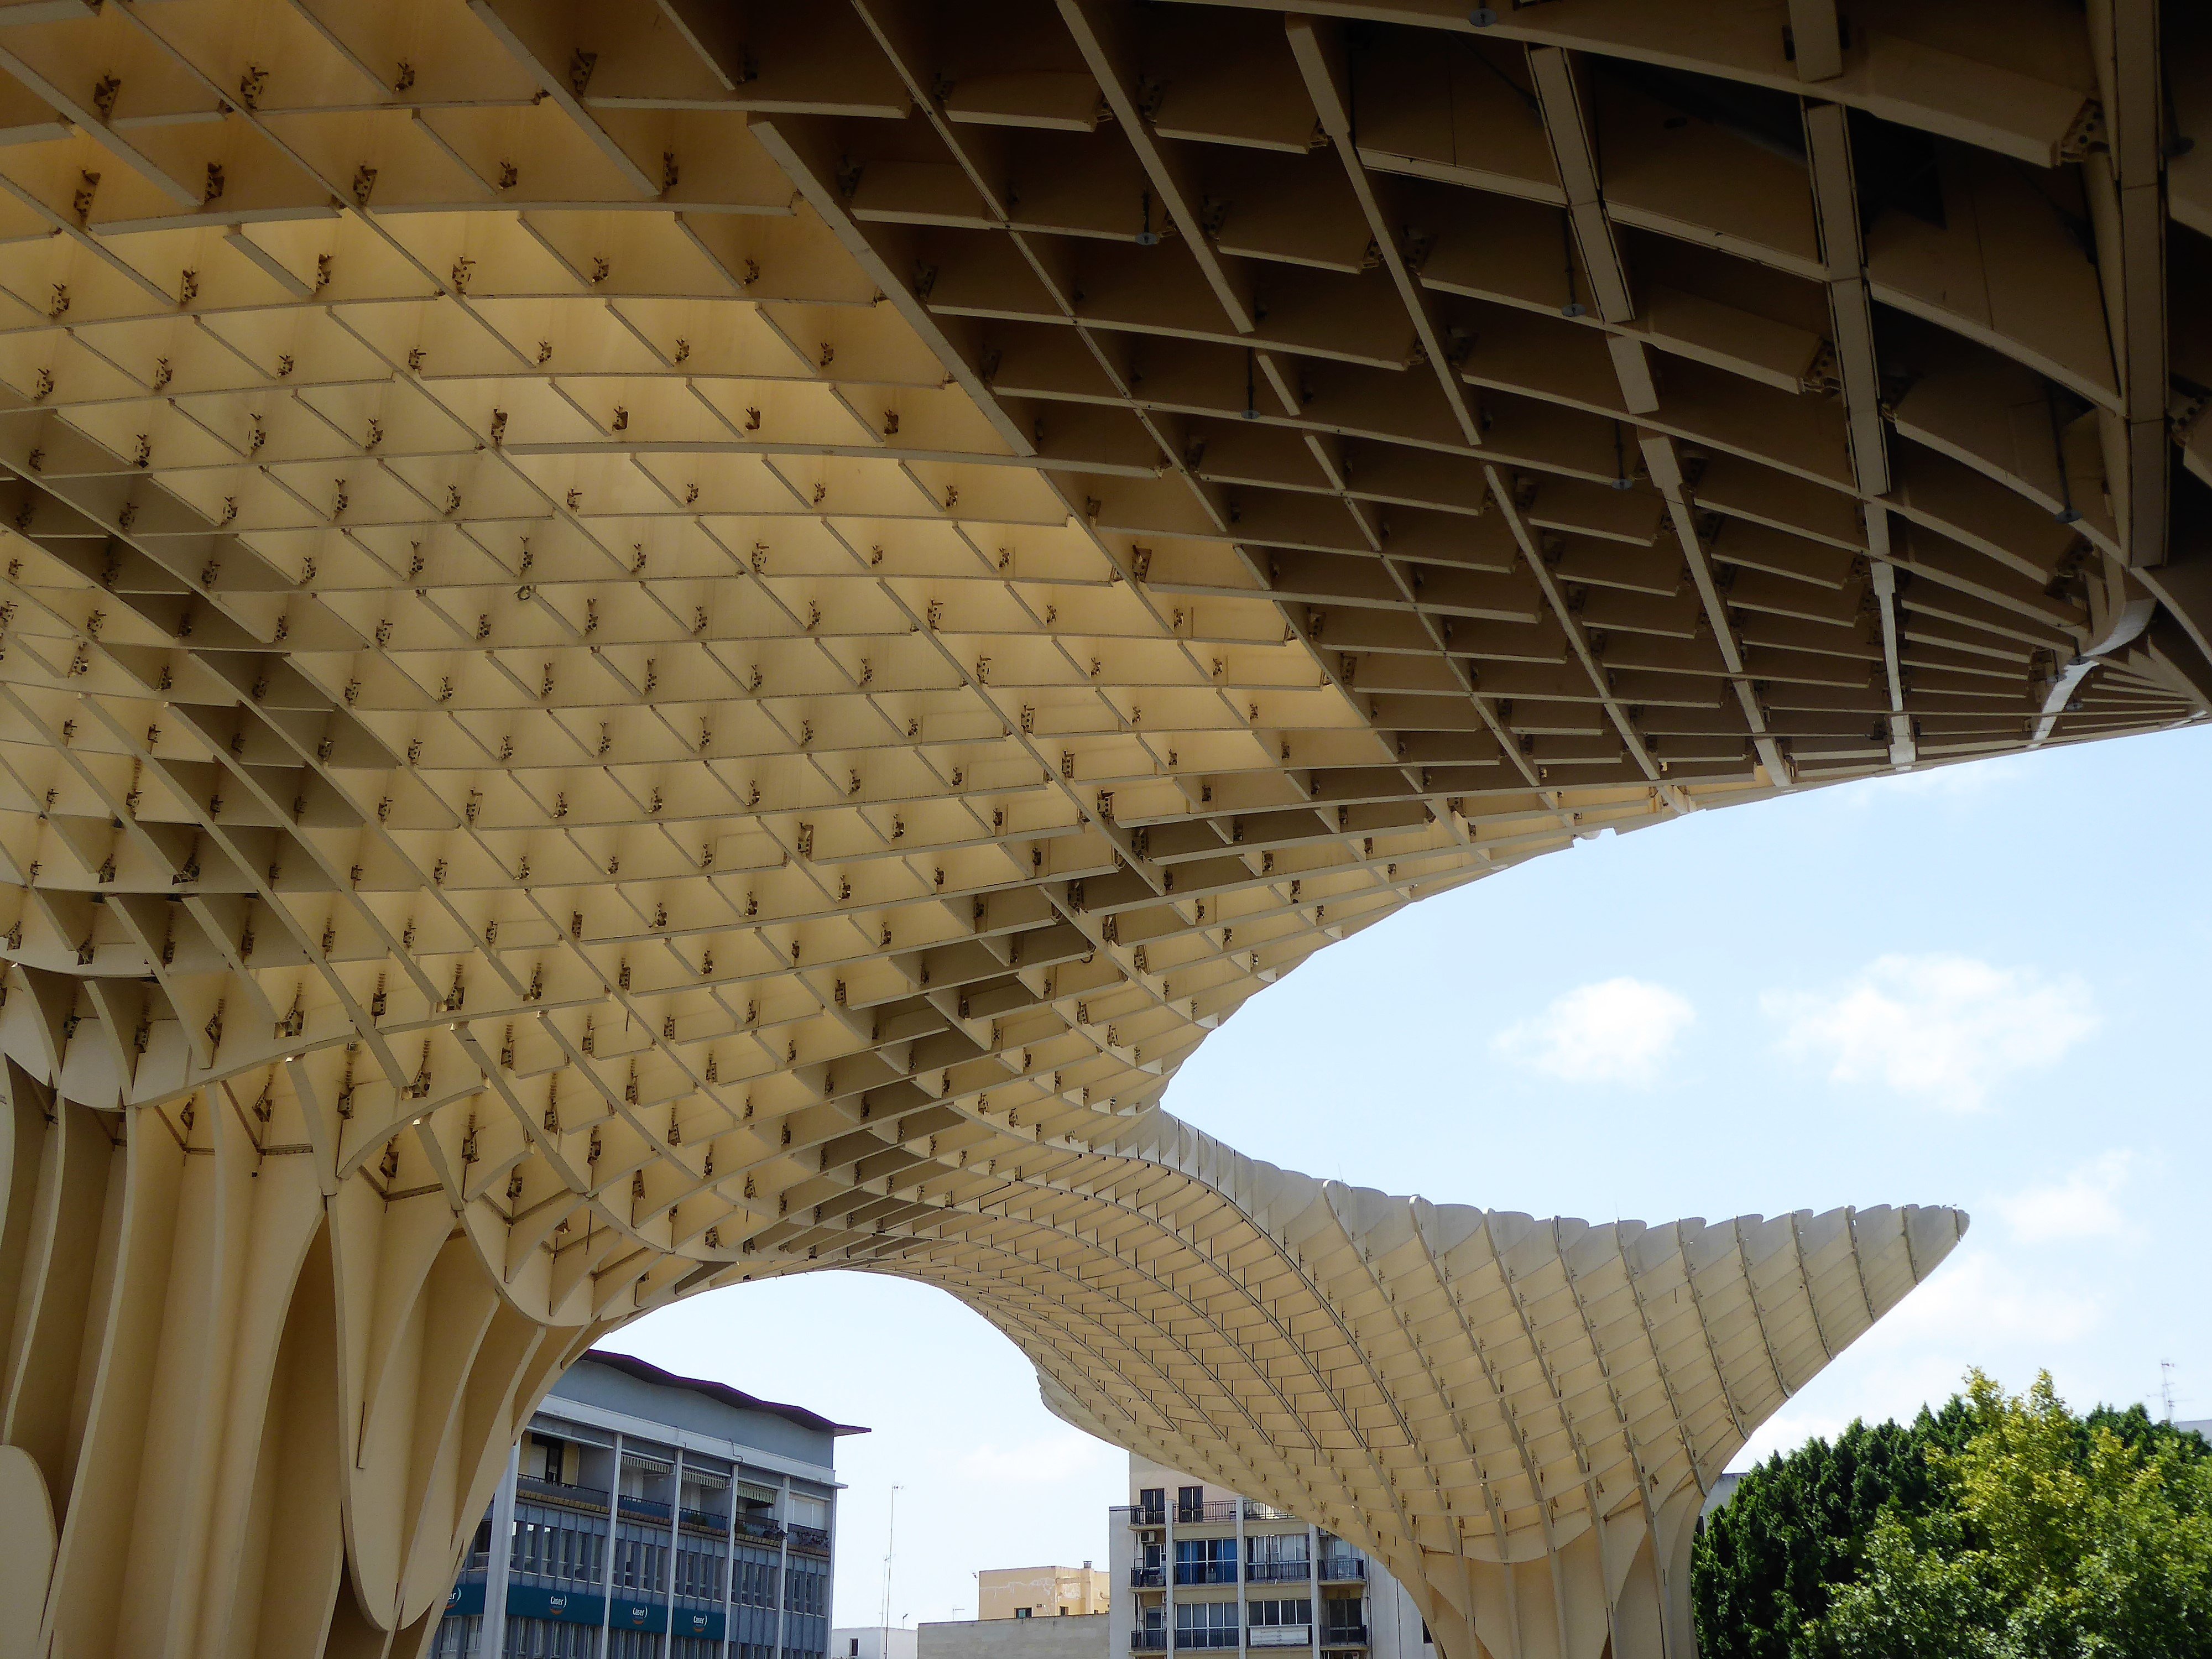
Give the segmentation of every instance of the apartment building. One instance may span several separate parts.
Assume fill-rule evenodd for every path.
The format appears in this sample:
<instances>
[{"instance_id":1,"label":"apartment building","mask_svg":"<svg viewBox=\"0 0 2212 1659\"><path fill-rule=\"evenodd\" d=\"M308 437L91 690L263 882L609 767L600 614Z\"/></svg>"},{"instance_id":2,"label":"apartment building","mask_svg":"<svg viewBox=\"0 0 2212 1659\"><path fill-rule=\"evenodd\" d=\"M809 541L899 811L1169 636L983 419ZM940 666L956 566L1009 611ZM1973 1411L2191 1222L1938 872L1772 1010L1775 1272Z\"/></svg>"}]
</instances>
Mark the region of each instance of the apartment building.
<instances>
[{"instance_id":1,"label":"apartment building","mask_svg":"<svg viewBox=\"0 0 2212 1659\"><path fill-rule=\"evenodd\" d=\"M1234 1650L1241 1659L1256 1651L1290 1659L1303 1650L1315 1659L1435 1659L1435 1650L1412 1597L1395 1580L1343 1540L1285 1511L1132 1455L1128 1504L1113 1510L1109 1539L1113 1595L1112 1643L1132 1659L1195 1650Z\"/></svg>"},{"instance_id":2,"label":"apartment building","mask_svg":"<svg viewBox=\"0 0 2212 1659\"><path fill-rule=\"evenodd\" d=\"M837 1437L866 1431L714 1382L676 1376L624 1355L592 1352L562 1376L522 1436L451 1595L432 1649L432 1659L829 1659Z\"/></svg>"},{"instance_id":3,"label":"apartment building","mask_svg":"<svg viewBox=\"0 0 2212 1659\"><path fill-rule=\"evenodd\" d=\"M1100 1614L1111 1611L1111 1575L1085 1560L1080 1568L1052 1565L1019 1568L986 1569L978 1573L978 1615L982 1620Z\"/></svg>"}]
</instances>

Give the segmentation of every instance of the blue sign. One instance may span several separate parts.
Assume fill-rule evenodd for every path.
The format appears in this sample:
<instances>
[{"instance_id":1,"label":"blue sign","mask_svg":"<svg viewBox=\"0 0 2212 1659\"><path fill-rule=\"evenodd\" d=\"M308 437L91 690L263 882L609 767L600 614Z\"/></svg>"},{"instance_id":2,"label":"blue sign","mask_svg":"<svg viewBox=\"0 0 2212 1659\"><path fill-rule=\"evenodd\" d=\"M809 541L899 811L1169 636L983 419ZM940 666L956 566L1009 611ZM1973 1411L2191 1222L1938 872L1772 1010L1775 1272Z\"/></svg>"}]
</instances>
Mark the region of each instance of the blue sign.
<instances>
[{"instance_id":1,"label":"blue sign","mask_svg":"<svg viewBox=\"0 0 2212 1659\"><path fill-rule=\"evenodd\" d=\"M617 1597L611 1607L600 1595L526 1584L509 1584L507 1599L508 1615L597 1626L604 1621L611 1627L659 1634L669 1629L668 1609L661 1603ZM726 1633L726 1618L722 1610L680 1607L674 1611L674 1633L720 1643ZM485 1603L485 1585L481 1580L458 1583L449 1594L443 1611L446 1616L459 1617L482 1614Z\"/></svg>"},{"instance_id":2,"label":"blue sign","mask_svg":"<svg viewBox=\"0 0 2212 1659\"><path fill-rule=\"evenodd\" d=\"M612 1601L609 1622L611 1627L659 1633L666 1630L666 1607L661 1604L618 1598Z\"/></svg>"},{"instance_id":3,"label":"blue sign","mask_svg":"<svg viewBox=\"0 0 2212 1659\"><path fill-rule=\"evenodd\" d=\"M604 1599L598 1595L530 1585L511 1584L507 1595L507 1611L510 1615L595 1626L600 1625L605 1606Z\"/></svg>"},{"instance_id":4,"label":"blue sign","mask_svg":"<svg viewBox=\"0 0 2212 1659\"><path fill-rule=\"evenodd\" d=\"M675 1634L720 1642L725 1634L725 1615L720 1609L699 1609L678 1606L673 1612Z\"/></svg>"}]
</instances>

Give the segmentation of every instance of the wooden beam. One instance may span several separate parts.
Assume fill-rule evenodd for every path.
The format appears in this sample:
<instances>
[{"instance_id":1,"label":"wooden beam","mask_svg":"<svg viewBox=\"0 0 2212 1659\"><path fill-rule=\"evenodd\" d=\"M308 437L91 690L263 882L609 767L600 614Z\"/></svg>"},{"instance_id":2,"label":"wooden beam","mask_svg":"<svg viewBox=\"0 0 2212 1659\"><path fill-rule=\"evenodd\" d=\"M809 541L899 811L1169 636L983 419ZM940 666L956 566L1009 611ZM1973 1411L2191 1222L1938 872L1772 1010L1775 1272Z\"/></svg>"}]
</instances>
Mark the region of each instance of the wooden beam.
<instances>
[{"instance_id":1,"label":"wooden beam","mask_svg":"<svg viewBox=\"0 0 2212 1659\"><path fill-rule=\"evenodd\" d=\"M1860 227L1860 208L1845 109L1838 105L1807 101L1804 120L1814 204L1826 270L1832 337L1842 386L1853 464L1863 498L1887 495L1890 480L1871 307Z\"/></svg>"},{"instance_id":2,"label":"wooden beam","mask_svg":"<svg viewBox=\"0 0 2212 1659\"><path fill-rule=\"evenodd\" d=\"M1571 222L1592 292L1593 310L1607 323L1626 323L1636 315L1628 278L1604 204L1593 133L1584 105L1585 96L1572 57L1557 47L1530 47L1528 59L1559 176L1565 193Z\"/></svg>"},{"instance_id":3,"label":"wooden beam","mask_svg":"<svg viewBox=\"0 0 2212 1659\"><path fill-rule=\"evenodd\" d=\"M1775 787L1788 788L1796 781L1790 763L1772 734L1747 672L1742 649L1713 572L1711 557L1699 534L1680 456L1674 440L1659 433L1644 433L1639 437L1646 472L1667 503L1668 515L1701 605L1729 673L1730 687L1742 711L1754 745Z\"/></svg>"},{"instance_id":4,"label":"wooden beam","mask_svg":"<svg viewBox=\"0 0 2212 1659\"><path fill-rule=\"evenodd\" d=\"M1294 16L1286 21L1289 41L1322 130L1328 135L1369 223L1377 256L1393 278L1431 370L1470 447L1482 443L1479 422L1456 365L1461 356L1439 325L1433 297L1407 265L1402 245L1404 228L1401 216L1389 210L1389 198L1395 194L1395 181L1373 177L1360 159L1348 105L1349 73L1341 28L1334 23Z\"/></svg>"},{"instance_id":5,"label":"wooden beam","mask_svg":"<svg viewBox=\"0 0 2212 1659\"><path fill-rule=\"evenodd\" d=\"M2129 564L2153 568L2166 560L2172 448L2167 437L2168 401L2165 175L2165 97L2160 63L2160 10L2155 0L2098 0L2090 9L2093 59L2098 70L2109 138L2106 153L2088 156L2085 167L2097 210L2092 216L2124 410L2117 421L2106 416L2110 485Z\"/></svg>"},{"instance_id":6,"label":"wooden beam","mask_svg":"<svg viewBox=\"0 0 2212 1659\"><path fill-rule=\"evenodd\" d=\"M1842 74L1844 64L1841 25L1836 0L1789 0L1791 54L1799 80L1810 82L1832 79Z\"/></svg>"},{"instance_id":7,"label":"wooden beam","mask_svg":"<svg viewBox=\"0 0 2212 1659\"><path fill-rule=\"evenodd\" d=\"M1200 192L1185 157L1170 142L1158 137L1139 107L1133 49L1127 35L1135 21L1108 0L1057 0L1060 13L1115 115L1119 130L1137 156L1164 212L1172 219L1182 240L1237 333L1251 334L1256 327L1248 278L1228 264L1206 228L1200 207Z\"/></svg>"}]
</instances>

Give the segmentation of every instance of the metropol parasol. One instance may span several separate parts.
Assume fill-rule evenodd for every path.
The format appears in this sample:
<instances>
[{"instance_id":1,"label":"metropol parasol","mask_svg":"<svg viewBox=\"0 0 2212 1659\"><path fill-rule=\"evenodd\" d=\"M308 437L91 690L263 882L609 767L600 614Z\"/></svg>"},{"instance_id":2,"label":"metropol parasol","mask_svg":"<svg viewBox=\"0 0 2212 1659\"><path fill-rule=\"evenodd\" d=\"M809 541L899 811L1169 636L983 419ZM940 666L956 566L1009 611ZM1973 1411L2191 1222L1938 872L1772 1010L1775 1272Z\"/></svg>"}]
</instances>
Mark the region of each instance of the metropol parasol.
<instances>
[{"instance_id":1,"label":"metropol parasol","mask_svg":"<svg viewBox=\"0 0 2212 1659\"><path fill-rule=\"evenodd\" d=\"M1706 1488L1759 1423L1945 1258L1966 1219L1940 1207L1596 1226L1350 1188L1253 1162L1161 1111L1160 1092L1204 1033L1315 951L1415 901L1585 837L1839 781L2201 720L2212 696L2212 39L2189 8L2138 0L1561 0L1514 5L1070 0L12 0L0 23L0 1538L5 1655L419 1656L512 1438L550 1381L597 1338L675 1297L819 1267L863 1267L942 1285L1018 1343L1068 1421L1335 1529L1412 1588L1448 1659L1689 1659L1688 1540Z\"/></svg>"}]
</instances>

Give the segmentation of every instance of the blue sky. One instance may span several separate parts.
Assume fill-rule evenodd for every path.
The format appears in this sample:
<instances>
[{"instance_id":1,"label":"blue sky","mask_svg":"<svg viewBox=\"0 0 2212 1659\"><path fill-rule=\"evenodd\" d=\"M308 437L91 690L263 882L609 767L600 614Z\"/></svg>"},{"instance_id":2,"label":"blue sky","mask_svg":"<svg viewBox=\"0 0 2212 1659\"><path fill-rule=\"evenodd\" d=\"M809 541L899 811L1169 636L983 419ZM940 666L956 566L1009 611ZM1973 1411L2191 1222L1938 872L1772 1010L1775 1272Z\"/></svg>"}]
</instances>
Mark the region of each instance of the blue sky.
<instances>
[{"instance_id":1,"label":"blue sky","mask_svg":"<svg viewBox=\"0 0 2212 1659\"><path fill-rule=\"evenodd\" d=\"M1208 1040L1170 1088L1169 1108L1254 1156L1365 1186L1537 1213L1658 1220L1909 1200L1963 1204L1974 1227L1939 1273L1807 1389L1753 1442L1752 1454L1948 1396L1971 1364L2020 1389L2043 1366L2073 1403L2159 1401L2161 1360L2172 1360L2178 1417L2212 1417L2212 1285L2202 1233L2212 1152L2212 729L2192 729L1843 787L1599 839L1419 905L1325 952L1254 1000ZM631 1326L609 1345L874 1428L842 1443L836 1622L872 1625L882 1618L889 1488L900 1484L890 1620L973 1616L975 1568L1106 1559L1105 1506L1123 1498L1123 1457L1047 1414L1027 1364L972 1313L924 1287L842 1273L718 1292Z\"/></svg>"}]
</instances>

